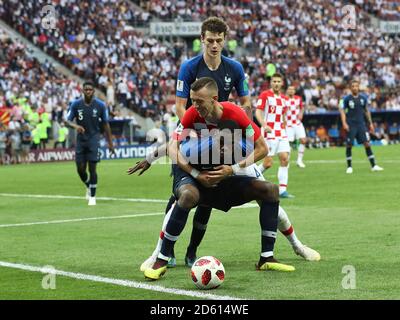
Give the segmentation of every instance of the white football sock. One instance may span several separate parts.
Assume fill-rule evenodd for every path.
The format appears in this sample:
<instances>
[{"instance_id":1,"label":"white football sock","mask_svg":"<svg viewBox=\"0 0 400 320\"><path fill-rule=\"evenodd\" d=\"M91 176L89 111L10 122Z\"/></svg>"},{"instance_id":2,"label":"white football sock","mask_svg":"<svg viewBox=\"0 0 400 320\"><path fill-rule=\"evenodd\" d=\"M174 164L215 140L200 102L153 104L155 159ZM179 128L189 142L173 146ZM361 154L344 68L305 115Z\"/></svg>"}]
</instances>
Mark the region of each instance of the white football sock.
<instances>
[{"instance_id":1,"label":"white football sock","mask_svg":"<svg viewBox=\"0 0 400 320\"><path fill-rule=\"evenodd\" d=\"M278 228L282 234L284 234L287 239L293 247L298 247L302 245L302 244L295 234L293 226L292 226L287 214L284 209L280 206L279 205L278 218Z\"/></svg>"},{"instance_id":2,"label":"white football sock","mask_svg":"<svg viewBox=\"0 0 400 320\"><path fill-rule=\"evenodd\" d=\"M288 167L284 167L280 166L278 170L279 191L280 194L286 191L288 182Z\"/></svg>"},{"instance_id":3,"label":"white football sock","mask_svg":"<svg viewBox=\"0 0 400 320\"><path fill-rule=\"evenodd\" d=\"M298 156L297 160L298 162L302 162L304 154L305 149L305 145L304 144L300 144L298 148Z\"/></svg>"},{"instance_id":4,"label":"white football sock","mask_svg":"<svg viewBox=\"0 0 400 320\"><path fill-rule=\"evenodd\" d=\"M152 256L157 256L160 252L164 235L164 234L166 227L167 224L170 218L172 212L175 206L175 202L165 216L163 221L162 228L156 247L152 254Z\"/></svg>"}]
</instances>

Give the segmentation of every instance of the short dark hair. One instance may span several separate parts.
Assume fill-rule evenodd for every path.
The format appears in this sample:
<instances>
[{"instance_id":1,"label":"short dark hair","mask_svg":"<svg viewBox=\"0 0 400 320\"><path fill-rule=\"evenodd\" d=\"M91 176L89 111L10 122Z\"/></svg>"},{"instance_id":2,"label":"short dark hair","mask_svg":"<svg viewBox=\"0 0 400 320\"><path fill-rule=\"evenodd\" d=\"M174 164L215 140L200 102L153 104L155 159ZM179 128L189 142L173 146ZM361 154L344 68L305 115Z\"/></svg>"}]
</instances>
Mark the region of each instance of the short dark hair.
<instances>
[{"instance_id":1,"label":"short dark hair","mask_svg":"<svg viewBox=\"0 0 400 320\"><path fill-rule=\"evenodd\" d=\"M224 37L226 37L228 30L229 29L227 24L221 19L217 17L210 17L203 22L201 28L201 36L204 37L207 30L208 31L214 33L224 33Z\"/></svg>"},{"instance_id":2,"label":"short dark hair","mask_svg":"<svg viewBox=\"0 0 400 320\"><path fill-rule=\"evenodd\" d=\"M272 75L271 79L274 78L281 78L283 80L284 79L283 75L279 73L276 73Z\"/></svg>"},{"instance_id":3,"label":"short dark hair","mask_svg":"<svg viewBox=\"0 0 400 320\"><path fill-rule=\"evenodd\" d=\"M86 81L83 83L83 87L87 86L91 86L94 87L94 83L91 81Z\"/></svg>"},{"instance_id":4,"label":"short dark hair","mask_svg":"<svg viewBox=\"0 0 400 320\"><path fill-rule=\"evenodd\" d=\"M357 79L353 79L350 81L350 85L354 84L352 83L356 83L360 84L360 81Z\"/></svg>"},{"instance_id":5,"label":"short dark hair","mask_svg":"<svg viewBox=\"0 0 400 320\"><path fill-rule=\"evenodd\" d=\"M209 90L213 90L217 92L218 94L218 86L216 82L213 78L207 77L202 77L192 83L191 88L191 90L196 92L205 87Z\"/></svg>"}]
</instances>

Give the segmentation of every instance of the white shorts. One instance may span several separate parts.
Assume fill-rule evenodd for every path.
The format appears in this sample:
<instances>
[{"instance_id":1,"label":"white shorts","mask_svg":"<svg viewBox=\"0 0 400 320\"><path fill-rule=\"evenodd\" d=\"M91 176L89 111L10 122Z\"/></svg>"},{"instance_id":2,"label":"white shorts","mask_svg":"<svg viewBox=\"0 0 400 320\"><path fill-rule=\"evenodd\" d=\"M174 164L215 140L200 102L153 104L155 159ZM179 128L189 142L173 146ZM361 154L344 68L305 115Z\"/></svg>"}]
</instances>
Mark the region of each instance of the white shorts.
<instances>
[{"instance_id":1,"label":"white shorts","mask_svg":"<svg viewBox=\"0 0 400 320\"><path fill-rule=\"evenodd\" d=\"M243 176L247 176L256 178L256 179L261 181L265 181L265 179L262 173L259 171L258 166L257 164L253 164L249 166L244 168L240 168L236 174L234 175Z\"/></svg>"},{"instance_id":2,"label":"white shorts","mask_svg":"<svg viewBox=\"0 0 400 320\"><path fill-rule=\"evenodd\" d=\"M300 125L296 125L291 127L287 127L286 130L288 137L289 142L293 142L298 139L306 138L306 135L304 127L302 123L298 124Z\"/></svg>"},{"instance_id":3,"label":"white shorts","mask_svg":"<svg viewBox=\"0 0 400 320\"><path fill-rule=\"evenodd\" d=\"M277 154L286 152L289 153L290 153L290 145L288 140L286 139L277 139L271 140L265 139L266 142L268 146L269 150L268 156L271 157Z\"/></svg>"}]
</instances>

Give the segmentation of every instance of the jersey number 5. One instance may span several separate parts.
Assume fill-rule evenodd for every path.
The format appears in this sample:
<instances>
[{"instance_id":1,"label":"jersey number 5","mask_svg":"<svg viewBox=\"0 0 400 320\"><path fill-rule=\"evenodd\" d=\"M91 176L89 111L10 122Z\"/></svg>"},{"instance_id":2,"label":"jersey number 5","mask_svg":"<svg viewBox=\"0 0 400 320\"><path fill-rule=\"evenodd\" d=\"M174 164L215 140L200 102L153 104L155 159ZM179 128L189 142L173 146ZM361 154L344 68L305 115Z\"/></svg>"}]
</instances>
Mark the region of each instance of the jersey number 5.
<instances>
[{"instance_id":1,"label":"jersey number 5","mask_svg":"<svg viewBox=\"0 0 400 320\"><path fill-rule=\"evenodd\" d=\"M78 118L79 120L83 120L83 110L78 110Z\"/></svg>"}]
</instances>

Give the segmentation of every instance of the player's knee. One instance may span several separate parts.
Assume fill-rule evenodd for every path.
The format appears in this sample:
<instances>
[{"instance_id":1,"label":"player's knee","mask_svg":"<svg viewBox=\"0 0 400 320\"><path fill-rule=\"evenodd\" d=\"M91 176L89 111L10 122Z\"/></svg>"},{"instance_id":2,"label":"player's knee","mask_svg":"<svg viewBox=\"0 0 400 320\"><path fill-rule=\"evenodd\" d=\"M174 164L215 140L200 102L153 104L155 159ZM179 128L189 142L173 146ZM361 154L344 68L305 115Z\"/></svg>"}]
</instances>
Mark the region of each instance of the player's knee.
<instances>
[{"instance_id":1,"label":"player's knee","mask_svg":"<svg viewBox=\"0 0 400 320\"><path fill-rule=\"evenodd\" d=\"M289 163L289 155L288 153L284 153L280 155L280 165L284 167L287 167Z\"/></svg>"},{"instance_id":2,"label":"player's knee","mask_svg":"<svg viewBox=\"0 0 400 320\"><path fill-rule=\"evenodd\" d=\"M300 141L300 143L305 145L307 143L306 138L301 138Z\"/></svg>"},{"instance_id":3,"label":"player's knee","mask_svg":"<svg viewBox=\"0 0 400 320\"><path fill-rule=\"evenodd\" d=\"M255 190L257 190L257 194L258 200L271 202L275 202L279 201L279 186L269 182L265 182L259 183L261 181L257 181L254 187Z\"/></svg>"},{"instance_id":4,"label":"player's knee","mask_svg":"<svg viewBox=\"0 0 400 320\"><path fill-rule=\"evenodd\" d=\"M179 190L179 194L178 205L182 208L186 209L190 209L194 207L198 204L200 196L199 195L199 191L194 187L190 187L185 185Z\"/></svg>"}]
</instances>

